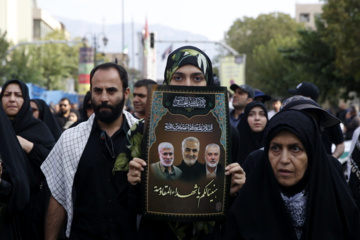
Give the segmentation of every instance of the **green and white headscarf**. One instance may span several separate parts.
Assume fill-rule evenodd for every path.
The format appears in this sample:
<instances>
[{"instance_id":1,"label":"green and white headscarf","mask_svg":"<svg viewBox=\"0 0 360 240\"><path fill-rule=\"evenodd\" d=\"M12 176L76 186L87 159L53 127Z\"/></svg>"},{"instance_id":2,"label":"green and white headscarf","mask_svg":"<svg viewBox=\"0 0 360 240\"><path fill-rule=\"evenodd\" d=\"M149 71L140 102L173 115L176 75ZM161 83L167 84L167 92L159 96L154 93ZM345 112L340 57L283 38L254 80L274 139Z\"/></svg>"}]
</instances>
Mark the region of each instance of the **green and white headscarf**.
<instances>
[{"instance_id":1,"label":"green and white headscarf","mask_svg":"<svg viewBox=\"0 0 360 240\"><path fill-rule=\"evenodd\" d=\"M171 80L172 76L176 70L185 65L189 64L199 68L205 76L206 81L208 86L212 86L214 82L213 79L212 65L210 60L208 56L201 50L193 46L183 46L173 51L168 57L164 75L164 85L169 85Z\"/></svg>"}]
</instances>

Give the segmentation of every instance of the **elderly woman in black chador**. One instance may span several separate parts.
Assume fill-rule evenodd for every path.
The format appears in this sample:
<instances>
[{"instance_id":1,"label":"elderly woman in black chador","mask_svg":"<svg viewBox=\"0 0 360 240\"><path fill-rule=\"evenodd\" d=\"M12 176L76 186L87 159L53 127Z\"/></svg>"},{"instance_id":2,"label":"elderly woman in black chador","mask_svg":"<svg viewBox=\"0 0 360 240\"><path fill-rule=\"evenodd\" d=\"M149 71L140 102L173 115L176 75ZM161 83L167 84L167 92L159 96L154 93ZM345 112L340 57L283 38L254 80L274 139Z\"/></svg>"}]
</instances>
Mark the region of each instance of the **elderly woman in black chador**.
<instances>
[{"instance_id":1,"label":"elderly woman in black chador","mask_svg":"<svg viewBox=\"0 0 360 240\"><path fill-rule=\"evenodd\" d=\"M28 174L25 160L26 158L24 154L3 108L0 103L0 157L1 161L0 166L0 238L8 240L18 240L22 239L22 234L19 223L19 218L29 201L30 192L28 178Z\"/></svg>"},{"instance_id":2,"label":"elderly woman in black chador","mask_svg":"<svg viewBox=\"0 0 360 240\"><path fill-rule=\"evenodd\" d=\"M56 119L51 111L49 106L48 106L44 100L40 99L31 99L30 104L33 112L33 116L37 119L41 120L42 121L47 125L53 136L56 142L58 140L62 132L62 131Z\"/></svg>"},{"instance_id":3,"label":"elderly woman in black chador","mask_svg":"<svg viewBox=\"0 0 360 240\"><path fill-rule=\"evenodd\" d=\"M281 111L270 120L265 136L265 150L260 152L259 158L244 186L241 190L236 201L231 208L226 222L225 239L259 239L296 240L300 239L313 240L324 239L328 240L351 239L360 239L360 221L359 210L351 196L348 187L341 177L329 155L325 152L317 126L313 118L302 111L291 110Z\"/></svg>"},{"instance_id":4,"label":"elderly woman in black chador","mask_svg":"<svg viewBox=\"0 0 360 240\"><path fill-rule=\"evenodd\" d=\"M238 128L239 129L240 141L239 150L240 148L240 157L238 161L242 166L246 158L251 152L259 149L263 147L263 140L264 132L266 128L268 120L266 106L262 102L254 101L247 104L245 108L243 117L244 121L240 121Z\"/></svg>"},{"instance_id":5,"label":"elderly woman in black chador","mask_svg":"<svg viewBox=\"0 0 360 240\"><path fill-rule=\"evenodd\" d=\"M43 239L44 229L44 222L46 203L47 192L45 188L46 185L44 177L40 169L40 166L47 156L55 143L54 138L45 123L39 120L34 118L30 106L29 92L26 84L19 80L9 80L3 85L3 89L0 95L0 100L7 116L10 121L20 144L27 157L26 162L29 170L30 194L30 201L29 205L26 209L21 221L23 231L25 239Z\"/></svg>"}]
</instances>

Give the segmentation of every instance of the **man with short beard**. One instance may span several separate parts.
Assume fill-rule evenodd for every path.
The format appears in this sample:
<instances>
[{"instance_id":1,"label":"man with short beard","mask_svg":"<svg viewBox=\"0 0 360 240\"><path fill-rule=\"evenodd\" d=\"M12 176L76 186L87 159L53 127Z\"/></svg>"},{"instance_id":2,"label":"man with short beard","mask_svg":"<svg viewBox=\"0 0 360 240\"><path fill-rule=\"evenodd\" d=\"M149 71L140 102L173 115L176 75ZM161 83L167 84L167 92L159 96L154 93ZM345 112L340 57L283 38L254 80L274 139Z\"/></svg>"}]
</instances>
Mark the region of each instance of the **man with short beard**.
<instances>
[{"instance_id":1,"label":"man with short beard","mask_svg":"<svg viewBox=\"0 0 360 240\"><path fill-rule=\"evenodd\" d=\"M131 114L123 110L124 104L129 95L127 71L122 67L114 63L105 63L95 67L90 73L91 104L95 112L87 121L65 131L41 167L46 178L51 192L45 227L46 239L58 239L63 223L67 218L66 237L70 239L133 239L136 231L136 215L127 214L128 204L120 204L117 199L121 199L121 203L133 203L128 197L129 184L126 180L126 172L115 171L114 165L118 156L126 146L126 134L136 120Z\"/></svg>"},{"instance_id":2,"label":"man with short beard","mask_svg":"<svg viewBox=\"0 0 360 240\"><path fill-rule=\"evenodd\" d=\"M198 139L194 137L188 137L183 140L182 145L182 150L183 160L181 164L177 166L182 172L180 179L184 181L196 182L196 181L200 179L203 175L204 164L198 162L198 155L200 147L200 143Z\"/></svg>"},{"instance_id":3,"label":"man with short beard","mask_svg":"<svg viewBox=\"0 0 360 240\"><path fill-rule=\"evenodd\" d=\"M62 98L59 102L59 112L54 115L61 129L64 130L64 128L63 128L68 120L69 120L69 117L71 108L71 104L69 99L65 97L66 98Z\"/></svg>"},{"instance_id":4,"label":"man with short beard","mask_svg":"<svg viewBox=\"0 0 360 240\"><path fill-rule=\"evenodd\" d=\"M142 119L146 117L145 116L147 101L148 85L156 85L158 84L154 81L149 79L143 79L138 81L134 84L133 101L134 111L133 116L138 119Z\"/></svg>"},{"instance_id":5,"label":"man with short beard","mask_svg":"<svg viewBox=\"0 0 360 240\"><path fill-rule=\"evenodd\" d=\"M205 176L208 178L213 178L221 176L223 176L224 172L224 168L220 163L219 165L220 153L220 146L217 144L213 143L206 145L205 152L205 163L206 161Z\"/></svg>"},{"instance_id":6,"label":"man with short beard","mask_svg":"<svg viewBox=\"0 0 360 240\"><path fill-rule=\"evenodd\" d=\"M174 148L172 144L168 142L163 142L159 144L158 148L158 152L160 160L161 161L151 164L151 170L154 175L160 179L167 180L174 180L179 178L182 172L178 167L173 166L174 158Z\"/></svg>"}]
</instances>

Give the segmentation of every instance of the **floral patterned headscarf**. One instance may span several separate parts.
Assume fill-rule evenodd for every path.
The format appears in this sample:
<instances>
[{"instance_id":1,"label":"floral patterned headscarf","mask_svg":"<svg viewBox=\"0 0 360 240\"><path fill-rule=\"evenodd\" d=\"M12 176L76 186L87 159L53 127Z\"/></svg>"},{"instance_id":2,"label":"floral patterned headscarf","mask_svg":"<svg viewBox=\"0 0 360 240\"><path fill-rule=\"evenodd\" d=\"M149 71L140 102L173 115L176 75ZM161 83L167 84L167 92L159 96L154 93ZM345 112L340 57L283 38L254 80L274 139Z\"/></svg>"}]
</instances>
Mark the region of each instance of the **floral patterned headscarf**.
<instances>
[{"instance_id":1,"label":"floral patterned headscarf","mask_svg":"<svg viewBox=\"0 0 360 240\"><path fill-rule=\"evenodd\" d=\"M171 80L172 76L176 70L185 65L189 64L199 68L205 76L206 81L208 86L212 86L214 82L213 79L212 65L210 60L208 56L201 50L193 46L183 46L173 51L168 57L164 75L164 85L169 85Z\"/></svg>"}]
</instances>

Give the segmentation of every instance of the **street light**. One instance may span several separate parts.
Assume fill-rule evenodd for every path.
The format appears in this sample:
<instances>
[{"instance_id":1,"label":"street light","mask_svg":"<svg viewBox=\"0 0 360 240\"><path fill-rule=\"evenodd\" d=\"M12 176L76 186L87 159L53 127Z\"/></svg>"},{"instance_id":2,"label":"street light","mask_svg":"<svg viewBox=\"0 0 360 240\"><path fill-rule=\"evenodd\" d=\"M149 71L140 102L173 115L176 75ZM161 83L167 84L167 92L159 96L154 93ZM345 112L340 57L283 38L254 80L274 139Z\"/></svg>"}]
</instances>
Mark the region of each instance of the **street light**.
<instances>
[{"instance_id":1,"label":"street light","mask_svg":"<svg viewBox=\"0 0 360 240\"><path fill-rule=\"evenodd\" d=\"M97 50L97 38L103 36L102 40L105 47L106 47L107 44L109 40L108 39L104 33L102 31L101 33L97 34L99 35L93 34L92 39L93 37L94 47L93 45L94 51L94 68L97 64L97 60L96 58ZM84 45L86 46L87 42L88 42L86 36L87 34L82 38L82 40ZM91 35L91 33L87 33L89 34Z\"/></svg>"}]
</instances>

